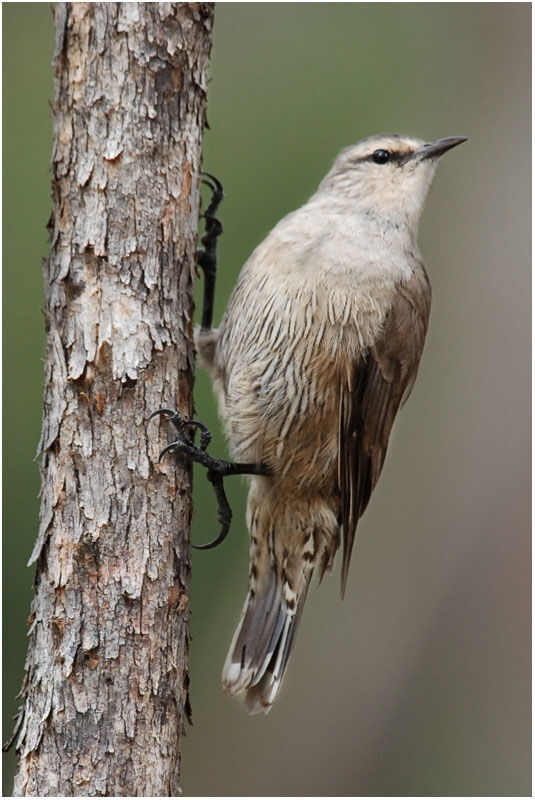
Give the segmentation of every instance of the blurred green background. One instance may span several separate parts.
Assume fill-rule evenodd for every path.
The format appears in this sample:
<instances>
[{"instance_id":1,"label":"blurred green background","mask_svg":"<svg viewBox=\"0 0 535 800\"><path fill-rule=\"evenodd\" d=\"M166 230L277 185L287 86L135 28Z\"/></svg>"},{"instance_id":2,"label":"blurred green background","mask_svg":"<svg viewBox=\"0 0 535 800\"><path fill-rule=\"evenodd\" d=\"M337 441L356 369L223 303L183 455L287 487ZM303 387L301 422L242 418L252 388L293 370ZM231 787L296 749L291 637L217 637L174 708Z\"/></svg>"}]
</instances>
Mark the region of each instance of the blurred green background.
<instances>
[{"instance_id":1,"label":"blurred green background","mask_svg":"<svg viewBox=\"0 0 535 800\"><path fill-rule=\"evenodd\" d=\"M235 516L231 537L217 550L193 555L191 686L194 722L183 748L183 790L191 795L530 795L530 416L530 4L308 4L219 3L216 12L204 165L226 186L217 313L218 320L243 261L279 218L308 199L341 147L380 131L406 132L429 139L456 134L468 135L471 141L443 158L423 216L419 242L433 282L434 302L429 335L416 387L396 426L384 473L361 525L345 602L338 601L339 572L311 592L285 685L271 715L251 718L218 688L220 672L246 589L245 490L236 478L230 493ZM22 675L33 570L25 567L37 529L39 479L34 457L40 431L44 343L41 259L47 252L46 221L49 216L53 26L49 4L3 4L4 235L3 239L4 337L4 739L9 733ZM215 506L203 476L196 473L194 542L209 540L215 529ZM195 389L197 413L214 431L219 431L209 380L200 373ZM4 762L4 794L12 792L13 753ZM226 452L221 434L215 436L213 453Z\"/></svg>"}]
</instances>

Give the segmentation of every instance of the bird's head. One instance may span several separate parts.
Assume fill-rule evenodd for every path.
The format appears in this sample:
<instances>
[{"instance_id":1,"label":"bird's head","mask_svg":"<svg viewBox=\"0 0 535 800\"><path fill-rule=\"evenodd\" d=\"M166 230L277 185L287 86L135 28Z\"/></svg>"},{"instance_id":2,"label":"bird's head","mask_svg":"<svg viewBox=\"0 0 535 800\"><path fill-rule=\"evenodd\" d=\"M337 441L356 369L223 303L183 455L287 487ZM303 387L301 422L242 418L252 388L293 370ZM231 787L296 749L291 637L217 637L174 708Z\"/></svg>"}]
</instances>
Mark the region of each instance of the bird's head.
<instances>
[{"instance_id":1,"label":"bird's head","mask_svg":"<svg viewBox=\"0 0 535 800\"><path fill-rule=\"evenodd\" d=\"M361 212L387 217L404 217L415 224L420 213L439 158L442 154L466 140L464 136L451 136L428 143L416 138L393 134L384 134L369 137L352 146L345 148L337 157L332 168L320 185L320 192L334 193L341 199L346 197L357 202Z\"/></svg>"}]
</instances>

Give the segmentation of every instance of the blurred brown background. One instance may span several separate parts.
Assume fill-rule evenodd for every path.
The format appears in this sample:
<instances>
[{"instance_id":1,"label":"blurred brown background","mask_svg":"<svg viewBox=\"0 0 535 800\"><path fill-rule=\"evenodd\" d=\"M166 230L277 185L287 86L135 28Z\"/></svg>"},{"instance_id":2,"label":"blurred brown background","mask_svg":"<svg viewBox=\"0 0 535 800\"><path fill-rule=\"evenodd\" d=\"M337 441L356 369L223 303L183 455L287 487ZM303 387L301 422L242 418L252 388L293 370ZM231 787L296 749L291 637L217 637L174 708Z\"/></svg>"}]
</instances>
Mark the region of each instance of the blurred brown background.
<instances>
[{"instance_id":1,"label":"blurred brown background","mask_svg":"<svg viewBox=\"0 0 535 800\"><path fill-rule=\"evenodd\" d=\"M471 140L442 159L421 223L420 245L433 282L434 302L429 335L415 391L397 421L383 476L361 525L345 602L338 601L339 572L310 593L296 648L280 698L269 717L248 717L238 702L221 694L218 677L245 593L247 575L243 485L234 478L231 495L235 516L231 537L217 550L193 555L191 680L194 727L189 729L182 762L185 795L530 795L530 363L530 4L334 4L219 4L216 10L205 165L223 181L226 192L217 314L219 318L243 261L275 222L312 194L340 148L379 131L407 132L428 139L463 133ZM24 567L38 527L38 469L32 460L39 437L44 347L40 258L47 254L51 136L48 103L52 96L53 24L48 4L4 4L4 240L4 739L9 735L23 668L33 572ZM194 541L207 541L215 532L215 507L204 477L196 472ZM219 432L209 380L200 374L195 389L198 416ZM4 793L12 792L13 754L5 760ZM218 432L212 452L224 454L226 445Z\"/></svg>"}]
</instances>

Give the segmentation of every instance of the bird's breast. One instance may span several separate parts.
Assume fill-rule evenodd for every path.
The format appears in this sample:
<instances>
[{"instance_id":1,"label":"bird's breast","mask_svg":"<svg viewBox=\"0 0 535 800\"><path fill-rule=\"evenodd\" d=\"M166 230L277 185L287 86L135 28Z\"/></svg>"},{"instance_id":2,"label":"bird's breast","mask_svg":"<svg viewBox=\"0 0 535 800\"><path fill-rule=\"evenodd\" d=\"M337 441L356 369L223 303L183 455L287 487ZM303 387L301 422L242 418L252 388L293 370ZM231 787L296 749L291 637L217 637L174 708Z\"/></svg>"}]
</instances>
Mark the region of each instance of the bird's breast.
<instances>
[{"instance_id":1,"label":"bird's breast","mask_svg":"<svg viewBox=\"0 0 535 800\"><path fill-rule=\"evenodd\" d=\"M298 484L309 482L332 484L337 456L338 420L341 386L349 381L353 365L374 342L381 329L390 299L386 285L352 286L348 283L325 279L307 282L277 281L274 277L247 291L243 285L231 302L218 341L218 357L224 378L224 410L234 459L248 461L260 461L268 465L273 473Z\"/></svg>"}]
</instances>

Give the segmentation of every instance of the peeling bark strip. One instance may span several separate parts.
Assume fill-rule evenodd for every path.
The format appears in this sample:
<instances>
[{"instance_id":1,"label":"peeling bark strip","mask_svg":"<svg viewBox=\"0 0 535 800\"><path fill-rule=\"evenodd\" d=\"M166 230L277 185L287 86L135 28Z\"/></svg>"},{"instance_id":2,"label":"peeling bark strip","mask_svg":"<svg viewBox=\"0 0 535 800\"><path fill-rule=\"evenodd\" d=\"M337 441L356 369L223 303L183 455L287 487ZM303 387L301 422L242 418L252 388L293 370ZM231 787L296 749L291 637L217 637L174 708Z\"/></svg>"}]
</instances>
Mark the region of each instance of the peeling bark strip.
<instances>
[{"instance_id":1,"label":"peeling bark strip","mask_svg":"<svg viewBox=\"0 0 535 800\"><path fill-rule=\"evenodd\" d=\"M186 418L191 412L192 360L192 283L199 200L201 151L205 113L205 91L213 6L206 3L68 3L55 5L56 25L52 237L51 254L45 269L47 344L45 402L42 438L42 498L39 536L31 558L37 568L18 747L20 760L15 795L83 795L136 796L175 795L179 792L180 746L187 700L190 486L190 469L177 470L171 458L157 466L159 449L168 442L158 437L158 423L147 428L147 413L173 401Z\"/></svg>"}]
</instances>

